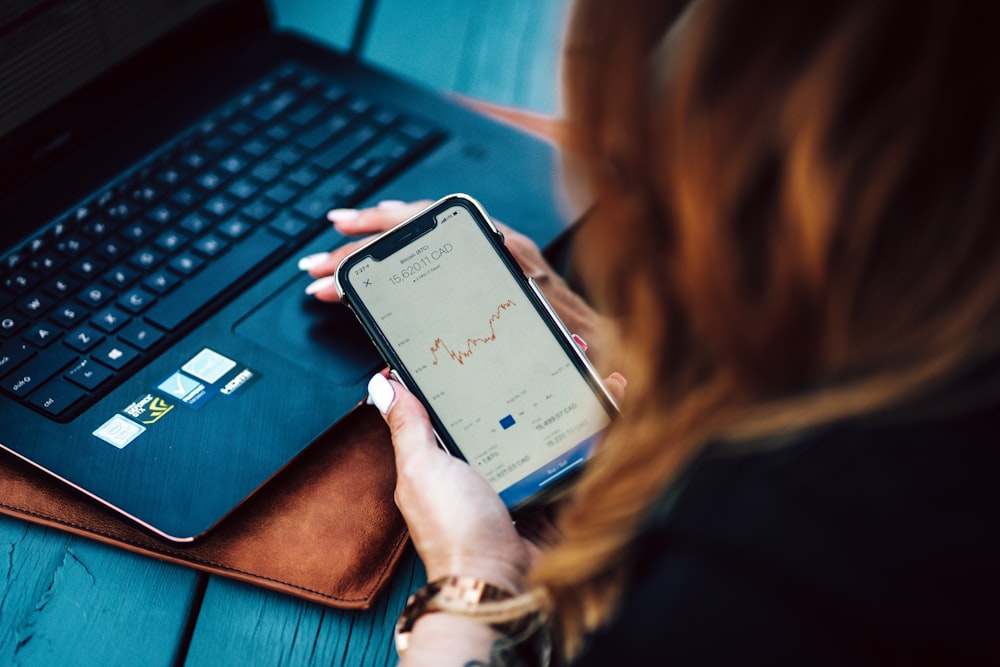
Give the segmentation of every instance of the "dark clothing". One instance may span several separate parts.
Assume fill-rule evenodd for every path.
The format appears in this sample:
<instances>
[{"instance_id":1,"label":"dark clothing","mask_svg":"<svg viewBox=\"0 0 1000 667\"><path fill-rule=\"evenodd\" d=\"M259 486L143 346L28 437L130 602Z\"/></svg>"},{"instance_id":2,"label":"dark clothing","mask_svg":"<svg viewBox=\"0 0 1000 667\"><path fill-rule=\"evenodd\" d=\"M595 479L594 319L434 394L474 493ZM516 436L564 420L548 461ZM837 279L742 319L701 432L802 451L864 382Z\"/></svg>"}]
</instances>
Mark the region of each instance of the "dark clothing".
<instances>
[{"instance_id":1,"label":"dark clothing","mask_svg":"<svg viewBox=\"0 0 1000 667\"><path fill-rule=\"evenodd\" d=\"M859 420L820 428L787 445L749 451L713 446L697 458L640 539L636 565L619 614L609 627L596 635L577 665L719 665L1000 664L1000 492L1000 407L949 417L901 417Z\"/></svg>"}]
</instances>

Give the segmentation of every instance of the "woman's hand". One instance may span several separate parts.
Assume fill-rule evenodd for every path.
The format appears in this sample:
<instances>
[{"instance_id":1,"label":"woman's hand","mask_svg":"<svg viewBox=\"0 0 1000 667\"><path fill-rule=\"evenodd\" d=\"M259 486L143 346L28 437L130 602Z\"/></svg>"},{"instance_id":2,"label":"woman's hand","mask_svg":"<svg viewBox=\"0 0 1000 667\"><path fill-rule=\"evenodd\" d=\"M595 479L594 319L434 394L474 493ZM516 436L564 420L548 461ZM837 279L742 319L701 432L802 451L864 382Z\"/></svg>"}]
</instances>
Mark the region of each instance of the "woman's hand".
<instances>
[{"instance_id":1,"label":"woman's hand","mask_svg":"<svg viewBox=\"0 0 1000 667\"><path fill-rule=\"evenodd\" d=\"M429 582L447 575L469 576L486 581L514 593L523 592L526 575L533 559L527 542L518 535L505 506L486 480L465 462L448 454L439 447L426 411L417 398L398 383L378 373L369 382L369 396L388 422L392 436L397 473L395 500L409 528L412 540L425 566Z\"/></svg>"},{"instance_id":2,"label":"woman's hand","mask_svg":"<svg viewBox=\"0 0 1000 667\"><path fill-rule=\"evenodd\" d=\"M428 581L450 575L472 576L515 593L523 591L527 573L539 553L536 547L517 533L505 506L486 480L467 463L444 452L438 445L425 409L415 397L398 383L378 373L368 384L372 401L384 416L390 428L394 446L397 475L395 499L408 526L415 546L426 567ZM614 372L605 382L615 399L621 402L625 388L625 378Z\"/></svg>"},{"instance_id":3,"label":"woman's hand","mask_svg":"<svg viewBox=\"0 0 1000 667\"><path fill-rule=\"evenodd\" d=\"M302 258L298 266L316 279L307 288L306 292L323 301L334 302L339 300L334 278L336 269L342 259L368 240L367 235L382 233L420 212L432 203L429 199L408 203L390 200L366 209L334 209L326 215L337 231L346 236L367 236L361 240L350 242L328 253L320 253ZM600 316L582 299L548 263L535 243L525 235L501 223L496 223L504 236L506 245L527 276L534 279L568 329L577 334L599 349L605 347L599 343L603 327Z\"/></svg>"},{"instance_id":4,"label":"woman's hand","mask_svg":"<svg viewBox=\"0 0 1000 667\"><path fill-rule=\"evenodd\" d=\"M335 272L340 262L349 254L369 240L369 236L383 232L396 226L429 206L433 202L425 200L408 203L392 200L388 200L368 209L335 209L328 212L327 217L333 224L336 230L345 236L365 236L365 238L347 243L330 252L317 253L300 259L298 266L316 279L307 287L306 292L322 301L333 302L340 301L335 284Z\"/></svg>"}]
</instances>

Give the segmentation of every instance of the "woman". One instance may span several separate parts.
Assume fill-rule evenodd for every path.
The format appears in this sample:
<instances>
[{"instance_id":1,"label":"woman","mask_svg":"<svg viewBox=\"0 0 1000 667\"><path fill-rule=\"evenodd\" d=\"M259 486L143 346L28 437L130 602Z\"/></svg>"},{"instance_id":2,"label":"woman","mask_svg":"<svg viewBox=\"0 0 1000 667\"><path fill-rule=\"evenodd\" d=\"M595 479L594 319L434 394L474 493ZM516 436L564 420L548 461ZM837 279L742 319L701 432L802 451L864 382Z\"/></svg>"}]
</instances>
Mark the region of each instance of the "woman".
<instances>
[{"instance_id":1,"label":"woman","mask_svg":"<svg viewBox=\"0 0 1000 667\"><path fill-rule=\"evenodd\" d=\"M541 549L517 535L497 498L468 466L437 451L424 409L399 384L374 378L369 390L392 429L399 475L396 497L431 580L458 574L486 582L505 600L419 616L412 627L404 664L485 664L543 652L545 632L532 632L544 618L559 659L576 664L812 664L997 661L999 650L991 639L1000 591L1000 547L990 520L999 504L991 482L1000 462L1000 349L1000 84L1000 48L985 3L969 0L847 0L836 3L723 0L620 2L580 0L574 10L565 59L567 130L577 176L597 204L582 230L577 250L587 260L586 291L609 320L595 324L597 358L613 353L629 383L623 410L572 495L556 515L557 536ZM515 248L528 271L549 276L548 288L578 326L597 321L522 238ZM331 214L342 232L377 231L414 211L404 206ZM330 273L341 253L309 263L316 278ZM608 385L621 394L624 379L613 375ZM331 298L324 281L310 291Z\"/></svg>"}]
</instances>

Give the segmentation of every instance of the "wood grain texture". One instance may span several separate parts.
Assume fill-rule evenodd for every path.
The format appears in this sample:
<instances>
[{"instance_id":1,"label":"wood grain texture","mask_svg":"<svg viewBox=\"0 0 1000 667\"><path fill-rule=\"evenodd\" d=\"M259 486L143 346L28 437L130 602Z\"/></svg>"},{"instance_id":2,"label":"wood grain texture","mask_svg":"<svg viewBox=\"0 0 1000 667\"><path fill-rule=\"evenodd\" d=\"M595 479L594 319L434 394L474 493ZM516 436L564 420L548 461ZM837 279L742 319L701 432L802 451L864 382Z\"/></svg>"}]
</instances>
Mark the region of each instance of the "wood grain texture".
<instances>
[{"instance_id":1,"label":"wood grain texture","mask_svg":"<svg viewBox=\"0 0 1000 667\"><path fill-rule=\"evenodd\" d=\"M0 576L4 587L0 595L0 665L142 665L149 667L174 664L199 586L199 575L194 571L9 518L0 516Z\"/></svg>"},{"instance_id":2,"label":"wood grain texture","mask_svg":"<svg viewBox=\"0 0 1000 667\"><path fill-rule=\"evenodd\" d=\"M396 664L397 659L391 640L395 623L409 595L427 581L423 568L411 549L402 559L387 589L370 609L362 611L337 610L218 577L212 577L209 583L187 657L185 667L211 667L254 664L293 667L324 665L377 667Z\"/></svg>"},{"instance_id":3,"label":"wood grain texture","mask_svg":"<svg viewBox=\"0 0 1000 667\"><path fill-rule=\"evenodd\" d=\"M568 0L485 0L478 2L463 0L379 0L364 53L365 59L430 87L460 93L492 102L550 114L557 113L561 107L558 85L562 38L569 4Z\"/></svg>"}]
</instances>

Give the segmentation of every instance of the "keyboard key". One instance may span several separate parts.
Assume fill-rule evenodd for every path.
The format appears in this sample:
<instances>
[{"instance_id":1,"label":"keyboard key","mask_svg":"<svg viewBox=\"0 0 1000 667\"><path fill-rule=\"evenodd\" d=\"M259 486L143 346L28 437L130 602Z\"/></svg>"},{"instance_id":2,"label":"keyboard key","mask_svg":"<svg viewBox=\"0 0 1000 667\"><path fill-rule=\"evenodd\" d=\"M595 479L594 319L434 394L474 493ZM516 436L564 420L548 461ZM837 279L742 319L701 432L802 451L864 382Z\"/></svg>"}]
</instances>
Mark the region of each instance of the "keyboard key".
<instances>
[{"instance_id":1,"label":"keyboard key","mask_svg":"<svg viewBox=\"0 0 1000 667\"><path fill-rule=\"evenodd\" d=\"M156 200L161 194L160 190L155 186L151 184L145 184L133 189L131 193L131 196L133 200L141 204L149 204Z\"/></svg>"},{"instance_id":2,"label":"keyboard key","mask_svg":"<svg viewBox=\"0 0 1000 667\"><path fill-rule=\"evenodd\" d=\"M259 190L259 186L251 178L241 178L231 184L226 192L232 197L241 200L245 200L256 195Z\"/></svg>"},{"instance_id":3,"label":"keyboard key","mask_svg":"<svg viewBox=\"0 0 1000 667\"><path fill-rule=\"evenodd\" d=\"M266 102L255 109L252 114L256 119L262 122L266 122L271 120L286 110L297 98L298 94L290 90L286 90L277 96Z\"/></svg>"},{"instance_id":4,"label":"keyboard key","mask_svg":"<svg viewBox=\"0 0 1000 667\"><path fill-rule=\"evenodd\" d=\"M21 341L9 341L0 346L0 378L11 372L34 355L36 351Z\"/></svg>"},{"instance_id":5,"label":"keyboard key","mask_svg":"<svg viewBox=\"0 0 1000 667\"><path fill-rule=\"evenodd\" d=\"M84 320L89 311L83 307L73 303L69 303L58 307L50 316L53 321L67 328L71 328Z\"/></svg>"},{"instance_id":6,"label":"keyboard key","mask_svg":"<svg viewBox=\"0 0 1000 667\"><path fill-rule=\"evenodd\" d=\"M223 133L219 132L206 139L203 145L206 149L213 153L220 153L231 148L233 144L233 141Z\"/></svg>"},{"instance_id":7,"label":"keyboard key","mask_svg":"<svg viewBox=\"0 0 1000 667\"><path fill-rule=\"evenodd\" d=\"M105 367L95 363L88 359L80 359L77 363L70 368L64 375L65 378L85 389L92 391L98 388L101 384L109 379L113 376L113 372Z\"/></svg>"},{"instance_id":8,"label":"keyboard key","mask_svg":"<svg viewBox=\"0 0 1000 667\"><path fill-rule=\"evenodd\" d=\"M104 335L89 326L83 326L71 332L65 337L63 342L79 352L85 353L105 339Z\"/></svg>"},{"instance_id":9,"label":"keyboard key","mask_svg":"<svg viewBox=\"0 0 1000 667\"><path fill-rule=\"evenodd\" d=\"M107 284L118 289L123 289L137 280L139 276L138 272L124 265L115 268L105 274L102 279Z\"/></svg>"},{"instance_id":10,"label":"keyboard key","mask_svg":"<svg viewBox=\"0 0 1000 667\"><path fill-rule=\"evenodd\" d=\"M317 102L311 101L305 104L288 116L289 120L297 125L304 126L311 122L323 111L324 107Z\"/></svg>"},{"instance_id":11,"label":"keyboard key","mask_svg":"<svg viewBox=\"0 0 1000 667\"><path fill-rule=\"evenodd\" d=\"M155 301L155 297L147 292L139 288L132 288L123 294L117 301L118 306L129 313L134 314L138 314L150 306Z\"/></svg>"},{"instance_id":12,"label":"keyboard key","mask_svg":"<svg viewBox=\"0 0 1000 667\"><path fill-rule=\"evenodd\" d=\"M24 396L63 370L77 359L76 353L61 345L57 345L37 355L6 376L0 385L1 388L17 396Z\"/></svg>"},{"instance_id":13,"label":"keyboard key","mask_svg":"<svg viewBox=\"0 0 1000 667\"><path fill-rule=\"evenodd\" d=\"M37 275L27 271L20 271L4 278L3 286L14 292L23 292L35 285L40 280Z\"/></svg>"},{"instance_id":14,"label":"keyboard key","mask_svg":"<svg viewBox=\"0 0 1000 667\"><path fill-rule=\"evenodd\" d=\"M409 120L400 126L400 131L409 138L415 141L421 141L431 136L434 132L432 127L423 123L413 120Z\"/></svg>"},{"instance_id":15,"label":"keyboard key","mask_svg":"<svg viewBox=\"0 0 1000 667\"><path fill-rule=\"evenodd\" d=\"M146 319L161 328L169 331L178 327L232 284L233 276L245 273L248 267L252 267L261 263L282 249L284 241L276 236L261 230L233 246L233 251L225 254L209 265L205 271L183 284L148 310L145 315Z\"/></svg>"},{"instance_id":16,"label":"keyboard key","mask_svg":"<svg viewBox=\"0 0 1000 667\"><path fill-rule=\"evenodd\" d=\"M56 340L64 332L58 327L42 323L29 326L23 335L24 339L37 347L42 348L46 347Z\"/></svg>"},{"instance_id":17,"label":"keyboard key","mask_svg":"<svg viewBox=\"0 0 1000 667\"><path fill-rule=\"evenodd\" d=\"M165 204L160 204L149 211L146 216L149 220L161 226L169 223L175 219L178 215L178 211L174 208Z\"/></svg>"},{"instance_id":18,"label":"keyboard key","mask_svg":"<svg viewBox=\"0 0 1000 667\"><path fill-rule=\"evenodd\" d=\"M277 206L268 199L261 197L242 208L241 213L246 217L256 222L262 221L273 213Z\"/></svg>"},{"instance_id":19,"label":"keyboard key","mask_svg":"<svg viewBox=\"0 0 1000 667\"><path fill-rule=\"evenodd\" d=\"M219 164L220 168L233 175L237 174L245 169L248 165L249 161L244 157L237 154L226 156Z\"/></svg>"},{"instance_id":20,"label":"keyboard key","mask_svg":"<svg viewBox=\"0 0 1000 667\"><path fill-rule=\"evenodd\" d=\"M99 242L95 247L97 254L106 260L115 261L122 259L131 247L131 245L123 240L110 240L112 241Z\"/></svg>"},{"instance_id":21,"label":"keyboard key","mask_svg":"<svg viewBox=\"0 0 1000 667\"><path fill-rule=\"evenodd\" d=\"M181 227L189 232L193 235L199 235L215 223L208 217L199 213L188 215L181 223Z\"/></svg>"},{"instance_id":22,"label":"keyboard key","mask_svg":"<svg viewBox=\"0 0 1000 667\"><path fill-rule=\"evenodd\" d=\"M308 187L317 181L320 175L312 168L308 166L303 166L292 172L288 177L289 181L303 188Z\"/></svg>"},{"instance_id":23,"label":"keyboard key","mask_svg":"<svg viewBox=\"0 0 1000 667\"><path fill-rule=\"evenodd\" d=\"M296 137L295 142L311 151L316 149L329 141L338 134L349 124L350 116L342 112L333 114L314 127Z\"/></svg>"},{"instance_id":24,"label":"keyboard key","mask_svg":"<svg viewBox=\"0 0 1000 667\"><path fill-rule=\"evenodd\" d=\"M78 278L85 280L95 278L107 266L104 262L91 258L85 258L70 266L71 273Z\"/></svg>"},{"instance_id":25,"label":"keyboard key","mask_svg":"<svg viewBox=\"0 0 1000 667\"><path fill-rule=\"evenodd\" d=\"M305 154L305 152L293 146L290 145L284 146L277 150L272 157L282 162L287 167L292 167L296 165L301 161Z\"/></svg>"},{"instance_id":26,"label":"keyboard key","mask_svg":"<svg viewBox=\"0 0 1000 667\"><path fill-rule=\"evenodd\" d=\"M172 165L165 168L157 174L156 178L162 183L171 187L178 185L182 181L187 172L173 165Z\"/></svg>"},{"instance_id":27,"label":"keyboard key","mask_svg":"<svg viewBox=\"0 0 1000 667\"><path fill-rule=\"evenodd\" d=\"M298 189L286 183L281 183L267 190L266 195L268 198L279 204L286 204L298 194Z\"/></svg>"},{"instance_id":28,"label":"keyboard key","mask_svg":"<svg viewBox=\"0 0 1000 667\"><path fill-rule=\"evenodd\" d=\"M187 242L188 237L177 231L171 230L158 237L155 243L157 247L167 253L171 253L182 247Z\"/></svg>"},{"instance_id":29,"label":"keyboard key","mask_svg":"<svg viewBox=\"0 0 1000 667\"><path fill-rule=\"evenodd\" d=\"M193 207L200 201L203 196L201 192L195 188L189 187L183 187L172 194L170 198L172 202L182 209L189 209Z\"/></svg>"},{"instance_id":30,"label":"keyboard key","mask_svg":"<svg viewBox=\"0 0 1000 667\"><path fill-rule=\"evenodd\" d=\"M329 171L352 155L358 149L374 137L377 133L371 126L363 125L344 135L331 146L322 151L313 157L312 162L321 169Z\"/></svg>"},{"instance_id":31,"label":"keyboard key","mask_svg":"<svg viewBox=\"0 0 1000 667\"><path fill-rule=\"evenodd\" d=\"M57 379L49 383L40 390L34 393L29 400L30 403L52 415L57 416L65 411L84 397L86 393L79 388L61 379Z\"/></svg>"},{"instance_id":32,"label":"keyboard key","mask_svg":"<svg viewBox=\"0 0 1000 667\"><path fill-rule=\"evenodd\" d=\"M93 358L103 364L115 370L120 370L133 361L138 358L139 353L134 349L127 345L117 340L108 340L99 345L92 353Z\"/></svg>"},{"instance_id":33,"label":"keyboard key","mask_svg":"<svg viewBox=\"0 0 1000 667\"><path fill-rule=\"evenodd\" d=\"M23 265L26 261L25 252L17 251L9 254L0 261L0 270L12 271Z\"/></svg>"},{"instance_id":34,"label":"keyboard key","mask_svg":"<svg viewBox=\"0 0 1000 667\"><path fill-rule=\"evenodd\" d=\"M151 234L151 229L147 226L140 223L133 223L126 226L122 231L123 236L128 239L131 243L136 244L143 242Z\"/></svg>"},{"instance_id":35,"label":"keyboard key","mask_svg":"<svg viewBox=\"0 0 1000 667\"><path fill-rule=\"evenodd\" d=\"M71 258L76 256L88 246L89 242L76 235L71 235L59 240L56 244L56 250L66 256Z\"/></svg>"},{"instance_id":36,"label":"keyboard key","mask_svg":"<svg viewBox=\"0 0 1000 667\"><path fill-rule=\"evenodd\" d=\"M54 301L43 295L37 293L22 299L18 302L17 309L26 315L36 317L46 312L55 305Z\"/></svg>"},{"instance_id":37,"label":"keyboard key","mask_svg":"<svg viewBox=\"0 0 1000 667\"><path fill-rule=\"evenodd\" d=\"M140 350L145 351L154 345L163 338L164 334L152 325L145 322L136 320L131 323L118 334L119 338L127 343Z\"/></svg>"},{"instance_id":38,"label":"keyboard key","mask_svg":"<svg viewBox=\"0 0 1000 667\"><path fill-rule=\"evenodd\" d=\"M298 236L310 226L307 222L287 211L282 211L269 225L269 227L290 238Z\"/></svg>"},{"instance_id":39,"label":"keyboard key","mask_svg":"<svg viewBox=\"0 0 1000 667\"><path fill-rule=\"evenodd\" d=\"M48 276L65 263L65 259L50 252L46 252L35 256L30 261L29 266L35 271L43 276Z\"/></svg>"},{"instance_id":40,"label":"keyboard key","mask_svg":"<svg viewBox=\"0 0 1000 667\"><path fill-rule=\"evenodd\" d=\"M241 238L253 228L249 222L236 218L234 218L220 224L217 228L218 232L224 236L232 240Z\"/></svg>"},{"instance_id":41,"label":"keyboard key","mask_svg":"<svg viewBox=\"0 0 1000 667\"><path fill-rule=\"evenodd\" d=\"M288 139L294 132L293 126L288 123L279 123L275 125L272 125L265 129L264 134L269 138L275 142L282 142Z\"/></svg>"},{"instance_id":42,"label":"keyboard key","mask_svg":"<svg viewBox=\"0 0 1000 667\"><path fill-rule=\"evenodd\" d=\"M227 247L228 243L214 235L211 234L196 241L193 245L194 250L205 257L213 257L221 252Z\"/></svg>"},{"instance_id":43,"label":"keyboard key","mask_svg":"<svg viewBox=\"0 0 1000 667\"><path fill-rule=\"evenodd\" d=\"M239 119L229 124L228 129L235 135L241 137L245 137L252 133L256 125L249 122L243 119Z\"/></svg>"},{"instance_id":44,"label":"keyboard key","mask_svg":"<svg viewBox=\"0 0 1000 667\"><path fill-rule=\"evenodd\" d=\"M236 202L225 195L219 195L212 198L205 203L202 210L209 213L217 218L222 218L228 215L236 206Z\"/></svg>"},{"instance_id":45,"label":"keyboard key","mask_svg":"<svg viewBox=\"0 0 1000 667\"><path fill-rule=\"evenodd\" d=\"M120 223L130 220L138 211L140 206L133 202L121 200L111 205L105 209L105 215L111 220Z\"/></svg>"},{"instance_id":46,"label":"keyboard key","mask_svg":"<svg viewBox=\"0 0 1000 667\"><path fill-rule=\"evenodd\" d=\"M77 300L87 306L93 308L99 307L112 299L114 295L113 290L107 287L98 284L94 284L80 292L77 296Z\"/></svg>"},{"instance_id":47,"label":"keyboard key","mask_svg":"<svg viewBox=\"0 0 1000 667\"><path fill-rule=\"evenodd\" d=\"M128 315L115 308L106 308L96 313L91 320L91 324L106 333L113 333L126 324L130 319Z\"/></svg>"},{"instance_id":48,"label":"keyboard key","mask_svg":"<svg viewBox=\"0 0 1000 667\"><path fill-rule=\"evenodd\" d=\"M251 175L255 178L265 183L268 183L276 179L283 172L286 167L284 163L276 159L266 159L254 167L251 171Z\"/></svg>"},{"instance_id":49,"label":"keyboard key","mask_svg":"<svg viewBox=\"0 0 1000 667\"><path fill-rule=\"evenodd\" d=\"M272 145L272 143L262 137L257 137L245 143L242 147L243 151L257 158L261 157L269 151Z\"/></svg>"},{"instance_id":50,"label":"keyboard key","mask_svg":"<svg viewBox=\"0 0 1000 667\"><path fill-rule=\"evenodd\" d=\"M185 276L192 274L196 271L203 265L204 261L198 257L189 252L185 252L169 261L169 267L180 275Z\"/></svg>"},{"instance_id":51,"label":"keyboard key","mask_svg":"<svg viewBox=\"0 0 1000 667\"><path fill-rule=\"evenodd\" d=\"M148 271L162 262L165 256L150 248L145 248L132 255L129 259L129 263L137 269L142 272Z\"/></svg>"},{"instance_id":52,"label":"keyboard key","mask_svg":"<svg viewBox=\"0 0 1000 667\"><path fill-rule=\"evenodd\" d=\"M199 170L205 165L205 158L203 154L193 151L181 156L180 161L189 168L193 170Z\"/></svg>"},{"instance_id":53,"label":"keyboard key","mask_svg":"<svg viewBox=\"0 0 1000 667\"><path fill-rule=\"evenodd\" d=\"M199 175L194 181L204 190L210 192L216 190L222 185L223 181L222 177L218 174L214 172L206 172Z\"/></svg>"},{"instance_id":54,"label":"keyboard key","mask_svg":"<svg viewBox=\"0 0 1000 667\"><path fill-rule=\"evenodd\" d=\"M15 309L11 308L0 313L0 336L6 338L12 336L29 323L30 319Z\"/></svg>"},{"instance_id":55,"label":"keyboard key","mask_svg":"<svg viewBox=\"0 0 1000 667\"><path fill-rule=\"evenodd\" d=\"M58 299L63 298L69 295L79 286L79 282L67 276L61 276L52 280L45 284L44 289L50 296Z\"/></svg>"},{"instance_id":56,"label":"keyboard key","mask_svg":"<svg viewBox=\"0 0 1000 667\"><path fill-rule=\"evenodd\" d=\"M173 274L162 270L154 273L147 277L143 282L143 286L149 289L150 291L160 295L167 293L179 282L179 278Z\"/></svg>"}]
</instances>

